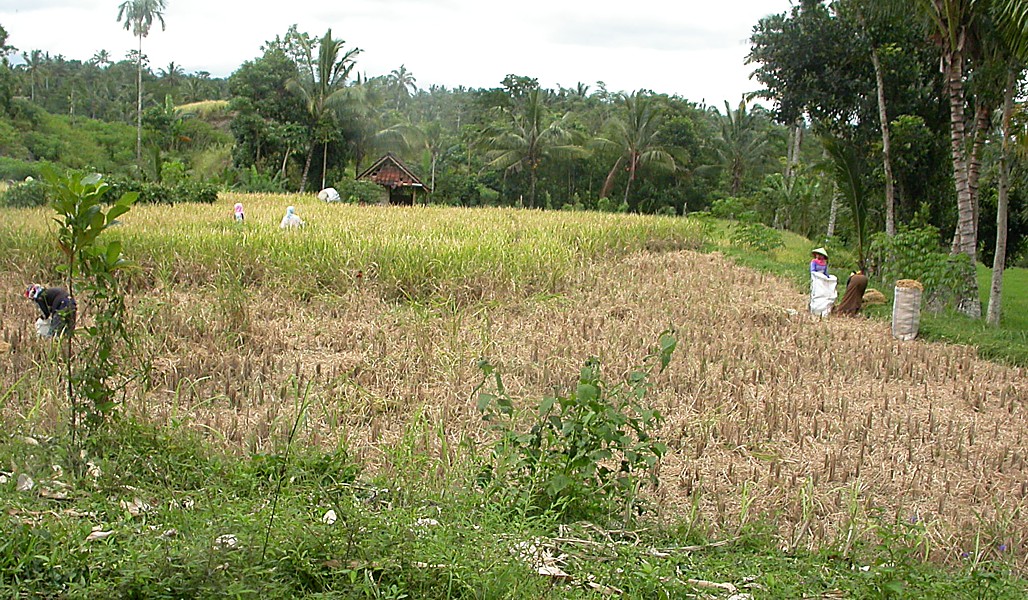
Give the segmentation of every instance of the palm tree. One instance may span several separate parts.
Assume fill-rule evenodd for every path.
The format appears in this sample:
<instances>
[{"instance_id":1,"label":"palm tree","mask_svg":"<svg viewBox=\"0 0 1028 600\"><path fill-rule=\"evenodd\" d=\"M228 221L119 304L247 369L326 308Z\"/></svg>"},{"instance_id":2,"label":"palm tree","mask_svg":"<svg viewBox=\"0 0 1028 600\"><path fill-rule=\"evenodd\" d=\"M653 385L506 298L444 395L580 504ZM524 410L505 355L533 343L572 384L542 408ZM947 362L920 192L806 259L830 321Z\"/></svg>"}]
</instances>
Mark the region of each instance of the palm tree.
<instances>
[{"instance_id":1,"label":"palm tree","mask_svg":"<svg viewBox=\"0 0 1028 600\"><path fill-rule=\"evenodd\" d=\"M416 83L416 79L413 74L406 70L405 65L401 64L400 68L392 70L387 77L388 85L396 96L396 109L399 110L402 102L410 98L412 92L417 90Z\"/></svg>"},{"instance_id":2,"label":"palm tree","mask_svg":"<svg viewBox=\"0 0 1028 600\"><path fill-rule=\"evenodd\" d=\"M863 174L864 166L860 156L852 142L834 137L826 136L821 139L826 153L826 163L822 167L831 177L835 183L841 196L847 201L852 212L857 244L858 264L861 269L865 267L865 251L867 236L867 212L866 193L863 183Z\"/></svg>"},{"instance_id":3,"label":"palm tree","mask_svg":"<svg viewBox=\"0 0 1028 600\"><path fill-rule=\"evenodd\" d=\"M136 156L137 162L141 159L142 135L142 69L143 63L142 42L143 38L147 37L155 19L160 22L163 31L165 27L163 12L166 7L166 0L126 0L120 5L117 19L120 23L124 17L124 28L131 31L138 39L139 44L137 57L137 141Z\"/></svg>"},{"instance_id":4,"label":"palm tree","mask_svg":"<svg viewBox=\"0 0 1028 600\"><path fill-rule=\"evenodd\" d=\"M1028 0L996 0L992 2L979 0L919 0L918 5L933 25L933 31L941 52L942 67L949 97L952 159L957 199L958 218L953 247L954 251L968 256L971 266L966 276L966 283L957 308L963 313L974 318L981 318L981 307L974 267L977 257L977 206L976 197L979 153L984 142L984 127L988 122L988 111L993 107L980 99L977 105L974 131L980 133L969 140L965 111L965 99L966 60L976 40L975 35L988 17L992 15L994 23L1007 24L997 29L993 28L990 34L999 36L1017 53L1024 56L1028 43Z\"/></svg>"},{"instance_id":5,"label":"palm tree","mask_svg":"<svg viewBox=\"0 0 1028 600\"><path fill-rule=\"evenodd\" d=\"M960 294L958 310L976 319L982 315L974 267L977 257L977 192L980 157L991 110L996 107L985 98L976 98L975 116L969 124L965 110L966 102L967 58L973 58L980 64L987 61L975 52L982 42L996 36L1010 47L1015 56L1025 56L1028 52L1028 0L917 0L912 4L907 0L884 0L866 4L865 9L892 15L909 16L911 8L928 23L930 32L940 51L941 65L950 112L950 138L958 217L952 245L953 254L967 254L971 265L966 274L966 284ZM992 23L999 23L1000 27L989 27L990 17Z\"/></svg>"},{"instance_id":6,"label":"palm tree","mask_svg":"<svg viewBox=\"0 0 1028 600\"><path fill-rule=\"evenodd\" d=\"M1011 121L1014 110L1014 97L1017 91L1017 84L1028 63L1028 2L1008 0L998 2L996 8L999 23L1006 24L1000 29L998 37L1004 47L1000 54L1007 66L1001 123L1001 154L999 169L997 212L997 232L986 321L989 325L996 326L1000 325L1002 289L1002 280L1006 257L1009 201L1009 180L1012 133Z\"/></svg>"},{"instance_id":7,"label":"palm tree","mask_svg":"<svg viewBox=\"0 0 1028 600\"><path fill-rule=\"evenodd\" d=\"M506 122L497 128L486 130L485 135L489 161L488 166L512 172L527 171L530 179L529 206L536 207L536 188L539 167L546 158L560 156L573 156L585 153L582 148L574 144L574 136L568 125L570 113L566 113L562 116L547 123L548 114L539 89L534 87L525 94L523 100L512 109L500 109L506 117Z\"/></svg>"},{"instance_id":8,"label":"palm tree","mask_svg":"<svg viewBox=\"0 0 1028 600\"><path fill-rule=\"evenodd\" d=\"M661 165L671 169L675 169L675 162L672 156L660 146L658 137L662 126L662 119L651 98L640 92L634 92L630 95L620 94L619 101L622 110L608 121L608 135L598 141L601 146L614 147L618 149L620 154L608 174L600 194L601 198L609 197L616 176L623 167L628 172L623 201L628 204L631 186L637 176L639 168L650 163Z\"/></svg>"},{"instance_id":9,"label":"palm tree","mask_svg":"<svg viewBox=\"0 0 1028 600\"><path fill-rule=\"evenodd\" d=\"M720 130L714 150L718 160L718 166L728 173L730 181L730 192L734 196L741 192L747 171L755 164L763 160L766 153L768 140L766 132L760 129L756 113L748 110L744 98L734 112L725 100L726 113L720 119Z\"/></svg>"},{"instance_id":10,"label":"palm tree","mask_svg":"<svg viewBox=\"0 0 1028 600\"><path fill-rule=\"evenodd\" d=\"M42 50L33 50L29 53L23 52L22 57L25 62L26 67L29 72L30 84L30 100L35 102L35 86L38 75L44 64Z\"/></svg>"},{"instance_id":11,"label":"palm tree","mask_svg":"<svg viewBox=\"0 0 1028 600\"><path fill-rule=\"evenodd\" d=\"M159 74L161 79L167 82L170 86L175 87L177 86L184 75L184 72L181 66L172 61L168 65L165 69L159 69Z\"/></svg>"},{"instance_id":12,"label":"palm tree","mask_svg":"<svg viewBox=\"0 0 1028 600\"><path fill-rule=\"evenodd\" d=\"M114 63L111 59L110 54L107 50L101 49L95 53L88 62L102 69Z\"/></svg>"},{"instance_id":13,"label":"palm tree","mask_svg":"<svg viewBox=\"0 0 1028 600\"><path fill-rule=\"evenodd\" d=\"M362 50L353 48L340 55L345 42L332 38L332 32L330 28L318 42L318 54L315 60L313 46L305 36L300 38L302 54L299 77L287 81L287 88L300 96L304 103L309 121L309 145L300 185L300 193L305 189L315 147L319 142L323 144L323 164L321 182L324 188L327 168L327 151L335 121L335 109L340 105L343 98L346 81L355 65L355 58Z\"/></svg>"},{"instance_id":14,"label":"palm tree","mask_svg":"<svg viewBox=\"0 0 1028 600\"><path fill-rule=\"evenodd\" d=\"M383 139L381 125L381 108L385 101L381 87L374 84L373 80L350 86L345 88L344 101L337 112L341 120L342 134L354 163L354 176L358 175L366 157L382 145ZM391 133L386 136L390 142L396 137Z\"/></svg>"}]
</instances>

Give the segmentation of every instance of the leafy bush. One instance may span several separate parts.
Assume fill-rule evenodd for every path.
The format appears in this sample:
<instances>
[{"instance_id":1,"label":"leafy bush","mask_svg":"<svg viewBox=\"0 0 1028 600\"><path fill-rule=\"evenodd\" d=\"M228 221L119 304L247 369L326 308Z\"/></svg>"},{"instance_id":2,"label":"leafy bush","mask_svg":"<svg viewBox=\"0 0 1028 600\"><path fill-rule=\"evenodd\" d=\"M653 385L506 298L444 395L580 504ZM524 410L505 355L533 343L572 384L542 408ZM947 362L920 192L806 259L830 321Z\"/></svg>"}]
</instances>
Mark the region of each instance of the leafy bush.
<instances>
[{"instance_id":1,"label":"leafy bush","mask_svg":"<svg viewBox=\"0 0 1028 600\"><path fill-rule=\"evenodd\" d=\"M494 458L481 477L490 493L504 495L526 513L592 518L608 514L611 508L623 509L627 521L636 502L636 492L641 484L640 473L652 469L666 450L665 445L653 438L651 432L664 419L657 411L643 406L642 402L649 387L650 362L658 362L659 372L665 369L678 342L673 333L668 331L660 335L658 349L645 358L644 365L632 371L624 382L612 386L601 377L599 360L589 358L582 368L575 390L565 396L546 396L526 417L526 428L520 428L520 419L495 367L484 359L479 365L485 378L478 388L478 408L502 435L494 447ZM483 390L491 377L492 391Z\"/></svg>"},{"instance_id":2,"label":"leafy bush","mask_svg":"<svg viewBox=\"0 0 1028 600\"><path fill-rule=\"evenodd\" d=\"M900 279L916 279L922 283L929 303L938 307L946 304L955 299L965 284L965 275L970 266L966 255L951 255L941 248L938 228L928 225L919 228L901 225L896 235L891 237L881 232L873 236L869 249L868 262L871 270L884 282L891 284Z\"/></svg>"},{"instance_id":3,"label":"leafy bush","mask_svg":"<svg viewBox=\"0 0 1028 600\"><path fill-rule=\"evenodd\" d=\"M432 203L453 206L478 206L483 204L482 191L479 180L475 175L462 173L456 170L439 170L436 175L431 199Z\"/></svg>"},{"instance_id":4,"label":"leafy bush","mask_svg":"<svg viewBox=\"0 0 1028 600\"><path fill-rule=\"evenodd\" d=\"M283 193L287 191L288 181L284 178L276 171L268 173L262 172L252 165L247 169L234 172L234 180L231 184L232 189L236 191L255 193Z\"/></svg>"},{"instance_id":5,"label":"leafy bush","mask_svg":"<svg viewBox=\"0 0 1028 600\"><path fill-rule=\"evenodd\" d=\"M759 222L751 221L737 221L731 225L731 242L737 246L745 246L763 252L770 252L775 249L784 246L783 236L780 232Z\"/></svg>"},{"instance_id":6,"label":"leafy bush","mask_svg":"<svg viewBox=\"0 0 1028 600\"><path fill-rule=\"evenodd\" d=\"M47 192L47 186L42 182L38 180L32 180L13 185L4 192L0 197L0 205L8 207L22 208L42 206L47 204L48 199Z\"/></svg>"},{"instance_id":7,"label":"leafy bush","mask_svg":"<svg viewBox=\"0 0 1028 600\"><path fill-rule=\"evenodd\" d=\"M348 178L335 183L334 187L340 195L341 201L358 204L371 204L378 203L384 194L383 188L377 184L367 181L358 181Z\"/></svg>"},{"instance_id":8,"label":"leafy bush","mask_svg":"<svg viewBox=\"0 0 1028 600\"><path fill-rule=\"evenodd\" d=\"M597 210L602 212L619 213L627 213L629 209L628 203L623 201L619 204L609 198L604 197L597 200Z\"/></svg>"},{"instance_id":9,"label":"leafy bush","mask_svg":"<svg viewBox=\"0 0 1028 600\"><path fill-rule=\"evenodd\" d=\"M135 192L139 194L138 202L154 204L166 204L195 203L212 204L217 200L218 188L210 184L193 180L184 180L174 185L145 182L124 179L111 182L111 195L116 197L129 192Z\"/></svg>"},{"instance_id":10,"label":"leafy bush","mask_svg":"<svg viewBox=\"0 0 1028 600\"><path fill-rule=\"evenodd\" d=\"M737 219L746 209L742 199L734 197L727 197L714 200L711 205L710 212L715 218L730 219Z\"/></svg>"},{"instance_id":11,"label":"leafy bush","mask_svg":"<svg viewBox=\"0 0 1028 600\"><path fill-rule=\"evenodd\" d=\"M41 168L46 162L21 160L7 156L0 156L0 179L18 181L22 181L29 177L37 179L41 178Z\"/></svg>"}]
</instances>

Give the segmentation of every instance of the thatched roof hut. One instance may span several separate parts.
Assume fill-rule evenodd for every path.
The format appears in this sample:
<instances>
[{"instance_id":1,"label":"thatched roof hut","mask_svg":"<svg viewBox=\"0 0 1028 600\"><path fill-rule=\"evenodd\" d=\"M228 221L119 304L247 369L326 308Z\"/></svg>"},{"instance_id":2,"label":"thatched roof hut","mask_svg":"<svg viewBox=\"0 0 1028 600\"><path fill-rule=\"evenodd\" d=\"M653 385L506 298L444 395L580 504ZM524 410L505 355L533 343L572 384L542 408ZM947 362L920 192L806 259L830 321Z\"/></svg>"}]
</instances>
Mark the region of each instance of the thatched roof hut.
<instances>
[{"instance_id":1,"label":"thatched roof hut","mask_svg":"<svg viewBox=\"0 0 1028 600\"><path fill-rule=\"evenodd\" d=\"M370 181L382 186L389 190L389 204L399 204L412 205L416 202L418 190L427 195L430 190L400 159L391 153L388 153L358 175L356 179Z\"/></svg>"}]
</instances>

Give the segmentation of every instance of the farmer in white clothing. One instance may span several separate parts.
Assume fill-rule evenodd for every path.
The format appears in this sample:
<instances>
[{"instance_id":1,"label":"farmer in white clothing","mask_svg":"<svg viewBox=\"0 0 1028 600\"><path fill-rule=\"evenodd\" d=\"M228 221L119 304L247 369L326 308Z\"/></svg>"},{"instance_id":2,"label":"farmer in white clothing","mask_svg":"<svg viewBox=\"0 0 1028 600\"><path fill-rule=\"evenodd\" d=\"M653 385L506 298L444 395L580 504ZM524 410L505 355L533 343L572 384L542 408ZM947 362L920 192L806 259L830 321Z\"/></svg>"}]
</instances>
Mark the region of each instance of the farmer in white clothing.
<instances>
[{"instance_id":1,"label":"farmer in white clothing","mask_svg":"<svg viewBox=\"0 0 1028 600\"><path fill-rule=\"evenodd\" d=\"M825 317L830 313L837 297L837 277L828 274L828 254L824 247L818 247L811 252L812 258L809 266L811 278L810 302L809 304L811 313L820 317Z\"/></svg>"},{"instance_id":2,"label":"farmer in white clothing","mask_svg":"<svg viewBox=\"0 0 1028 600\"><path fill-rule=\"evenodd\" d=\"M303 221L295 212L295 208L292 206L288 206L286 213L281 222L280 228L287 229L295 228L304 225Z\"/></svg>"}]
</instances>

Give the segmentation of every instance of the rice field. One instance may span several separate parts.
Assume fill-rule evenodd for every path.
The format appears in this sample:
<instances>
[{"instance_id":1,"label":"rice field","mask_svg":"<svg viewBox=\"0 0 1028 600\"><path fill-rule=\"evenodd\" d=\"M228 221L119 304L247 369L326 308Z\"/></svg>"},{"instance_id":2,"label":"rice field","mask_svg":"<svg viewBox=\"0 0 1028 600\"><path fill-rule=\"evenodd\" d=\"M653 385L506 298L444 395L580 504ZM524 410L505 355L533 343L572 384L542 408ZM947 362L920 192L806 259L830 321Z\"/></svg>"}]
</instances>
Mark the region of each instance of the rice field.
<instances>
[{"instance_id":1,"label":"rice field","mask_svg":"<svg viewBox=\"0 0 1028 600\"><path fill-rule=\"evenodd\" d=\"M529 405L540 396L574 386L582 361L596 355L609 377L629 371L670 325L679 331L679 346L667 371L655 379L649 400L667 417L659 435L671 450L659 466L659 487L646 491L664 519L679 519L715 538L732 537L756 519L774 522L785 548L848 547L871 538L878 524L908 525L925 557L946 561L1008 552L1023 569L1028 551L1026 449L1028 382L1025 371L980 360L969 346L893 341L886 323L860 319L813 319L805 312L806 294L796 283L740 267L717 252L703 254L704 230L688 219L517 210L329 205L295 197L225 194L214 207L135 207L116 233L140 268L130 278L134 342L125 357L137 376L123 399L126 413L203 433L211 442L240 453L270 451L286 439L302 395L309 402L301 433L303 443L326 446L343 443L372 470L403 468L393 447L414 437L428 478L442 476L489 440L471 397L481 377L474 364L482 356L499 366L510 394ZM64 420L51 348L32 334L33 308L19 294L28 281L56 282L56 252L48 243L46 210L6 210L0 228L1 331L11 357L0 364L1 418L7 429L41 436L58 432ZM307 223L301 230L281 231L277 224L289 203ZM238 200L246 206L247 222L232 223L231 205ZM83 299L83 321L88 324L88 299Z\"/></svg>"}]
</instances>

